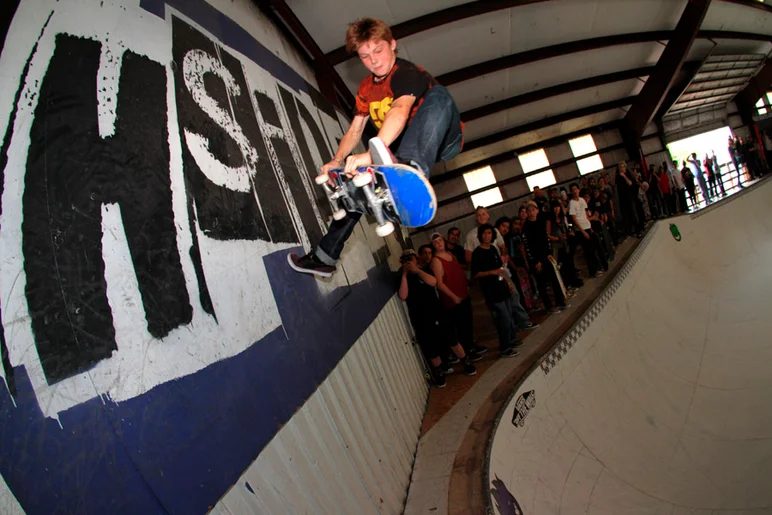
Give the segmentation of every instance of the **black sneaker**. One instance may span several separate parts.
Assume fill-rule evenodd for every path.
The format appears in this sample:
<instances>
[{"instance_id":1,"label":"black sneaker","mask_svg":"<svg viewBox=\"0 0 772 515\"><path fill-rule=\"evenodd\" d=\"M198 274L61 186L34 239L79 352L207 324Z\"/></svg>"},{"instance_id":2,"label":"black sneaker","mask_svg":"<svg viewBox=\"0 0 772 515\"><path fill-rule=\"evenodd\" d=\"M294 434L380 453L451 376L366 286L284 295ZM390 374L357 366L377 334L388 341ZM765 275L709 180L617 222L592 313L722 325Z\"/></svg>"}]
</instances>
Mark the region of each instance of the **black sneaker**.
<instances>
[{"instance_id":1,"label":"black sneaker","mask_svg":"<svg viewBox=\"0 0 772 515\"><path fill-rule=\"evenodd\" d=\"M572 306L570 304L566 304L558 306L558 308L561 312L562 311L567 309Z\"/></svg>"},{"instance_id":2,"label":"black sneaker","mask_svg":"<svg viewBox=\"0 0 772 515\"><path fill-rule=\"evenodd\" d=\"M514 357L520 354L519 353L519 352L513 348L510 348L503 350L499 353L502 358Z\"/></svg>"},{"instance_id":3,"label":"black sneaker","mask_svg":"<svg viewBox=\"0 0 772 515\"><path fill-rule=\"evenodd\" d=\"M288 254L287 259L290 266L297 272L315 275L322 277L331 277L337 268L323 263L312 252L304 256L300 257L293 253Z\"/></svg>"},{"instance_id":4,"label":"black sneaker","mask_svg":"<svg viewBox=\"0 0 772 515\"><path fill-rule=\"evenodd\" d=\"M468 352L466 357L467 361L474 362L475 362L479 361L483 359L483 355L475 352L469 351L471 352Z\"/></svg>"},{"instance_id":5,"label":"black sneaker","mask_svg":"<svg viewBox=\"0 0 772 515\"><path fill-rule=\"evenodd\" d=\"M391 164L398 163L398 159L393 155L386 144L379 138L376 137L369 140L369 144L368 144L372 162L375 165L379 165L383 164L387 165Z\"/></svg>"},{"instance_id":6,"label":"black sneaker","mask_svg":"<svg viewBox=\"0 0 772 515\"><path fill-rule=\"evenodd\" d=\"M453 373L455 371L453 367L452 367L447 363L444 362L440 364L439 369L444 375L448 375Z\"/></svg>"},{"instance_id":7,"label":"black sneaker","mask_svg":"<svg viewBox=\"0 0 772 515\"><path fill-rule=\"evenodd\" d=\"M511 346L514 350L514 348L518 348L524 345L524 341L522 340L516 340L511 342Z\"/></svg>"},{"instance_id":8,"label":"black sneaker","mask_svg":"<svg viewBox=\"0 0 772 515\"><path fill-rule=\"evenodd\" d=\"M436 387L440 388L444 388L446 385L446 380L445 375L440 368L436 368L432 370L432 378L434 383Z\"/></svg>"},{"instance_id":9,"label":"black sneaker","mask_svg":"<svg viewBox=\"0 0 772 515\"><path fill-rule=\"evenodd\" d=\"M530 322L530 321L525 325L526 326L520 329L523 330L529 330L538 328L541 325L538 323Z\"/></svg>"},{"instance_id":10,"label":"black sneaker","mask_svg":"<svg viewBox=\"0 0 772 515\"><path fill-rule=\"evenodd\" d=\"M464 373L469 376L473 376L477 374L477 370L475 366L468 359L464 365Z\"/></svg>"},{"instance_id":11,"label":"black sneaker","mask_svg":"<svg viewBox=\"0 0 772 515\"><path fill-rule=\"evenodd\" d=\"M451 354L446 358L445 362L450 365L459 364L460 360L455 354Z\"/></svg>"},{"instance_id":12,"label":"black sneaker","mask_svg":"<svg viewBox=\"0 0 772 515\"><path fill-rule=\"evenodd\" d=\"M488 352L488 348L483 346L475 345L472 346L471 352L476 354L483 355Z\"/></svg>"}]
</instances>

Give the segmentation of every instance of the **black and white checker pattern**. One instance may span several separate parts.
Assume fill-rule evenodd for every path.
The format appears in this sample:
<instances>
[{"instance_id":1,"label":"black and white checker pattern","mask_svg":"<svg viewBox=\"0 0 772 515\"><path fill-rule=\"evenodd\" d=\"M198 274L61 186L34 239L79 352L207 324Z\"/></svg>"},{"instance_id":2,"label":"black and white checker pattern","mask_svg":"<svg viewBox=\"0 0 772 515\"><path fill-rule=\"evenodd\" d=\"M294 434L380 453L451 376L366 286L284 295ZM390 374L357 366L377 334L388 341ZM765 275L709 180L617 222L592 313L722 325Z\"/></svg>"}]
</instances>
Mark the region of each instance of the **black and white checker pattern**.
<instances>
[{"instance_id":1,"label":"black and white checker pattern","mask_svg":"<svg viewBox=\"0 0 772 515\"><path fill-rule=\"evenodd\" d=\"M567 353L592 324L615 294L626 279L654 237L661 223L656 223L651 228L628 261L614 279L602 292L586 312L540 362L540 367L546 376Z\"/></svg>"}]
</instances>

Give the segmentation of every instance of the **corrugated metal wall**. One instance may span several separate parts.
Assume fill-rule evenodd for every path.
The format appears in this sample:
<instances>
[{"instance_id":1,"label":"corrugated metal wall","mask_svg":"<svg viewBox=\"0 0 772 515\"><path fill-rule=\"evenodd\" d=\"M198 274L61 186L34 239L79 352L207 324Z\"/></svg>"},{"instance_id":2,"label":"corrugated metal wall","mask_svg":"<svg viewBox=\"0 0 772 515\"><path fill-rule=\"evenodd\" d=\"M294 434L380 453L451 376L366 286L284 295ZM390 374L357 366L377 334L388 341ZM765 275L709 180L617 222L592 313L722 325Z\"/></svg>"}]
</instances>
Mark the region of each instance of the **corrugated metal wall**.
<instances>
[{"instance_id":1,"label":"corrugated metal wall","mask_svg":"<svg viewBox=\"0 0 772 515\"><path fill-rule=\"evenodd\" d=\"M319 388L283 428L211 512L218 515L265 514L401 514L410 477L428 392L421 363L411 343L412 335L401 300L394 296Z\"/></svg>"}]
</instances>

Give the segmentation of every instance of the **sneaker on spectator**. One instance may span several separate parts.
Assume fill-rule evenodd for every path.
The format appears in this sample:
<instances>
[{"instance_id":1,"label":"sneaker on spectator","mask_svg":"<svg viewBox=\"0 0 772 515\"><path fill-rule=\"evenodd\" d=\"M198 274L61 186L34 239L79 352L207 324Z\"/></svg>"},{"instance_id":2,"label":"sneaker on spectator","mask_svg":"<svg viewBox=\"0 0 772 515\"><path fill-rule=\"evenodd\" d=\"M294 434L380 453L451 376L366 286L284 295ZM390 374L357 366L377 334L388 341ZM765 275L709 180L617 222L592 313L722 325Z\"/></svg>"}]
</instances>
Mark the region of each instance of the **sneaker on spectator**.
<instances>
[{"instance_id":1,"label":"sneaker on spectator","mask_svg":"<svg viewBox=\"0 0 772 515\"><path fill-rule=\"evenodd\" d=\"M469 376L473 376L477 374L477 370L474 364L469 360L467 360L464 365L464 373Z\"/></svg>"},{"instance_id":2,"label":"sneaker on spectator","mask_svg":"<svg viewBox=\"0 0 772 515\"><path fill-rule=\"evenodd\" d=\"M560 305L556 308L558 308L558 310L563 311L567 309L572 306L569 304L563 304L565 305Z\"/></svg>"},{"instance_id":3,"label":"sneaker on spectator","mask_svg":"<svg viewBox=\"0 0 772 515\"><path fill-rule=\"evenodd\" d=\"M488 352L488 348L483 346L477 345L473 345L471 352L476 354L483 355Z\"/></svg>"},{"instance_id":4,"label":"sneaker on spectator","mask_svg":"<svg viewBox=\"0 0 772 515\"><path fill-rule=\"evenodd\" d=\"M440 364L439 369L443 374L447 375L451 374L455 371L453 367L452 367L447 363L444 362Z\"/></svg>"},{"instance_id":5,"label":"sneaker on spectator","mask_svg":"<svg viewBox=\"0 0 772 515\"><path fill-rule=\"evenodd\" d=\"M444 388L446 385L446 381L445 374L438 368L432 369L432 378L434 383L437 388Z\"/></svg>"},{"instance_id":6,"label":"sneaker on spectator","mask_svg":"<svg viewBox=\"0 0 772 515\"><path fill-rule=\"evenodd\" d=\"M482 358L483 360L483 355L472 351L467 352L467 359L472 362L476 362L481 360Z\"/></svg>"},{"instance_id":7,"label":"sneaker on spectator","mask_svg":"<svg viewBox=\"0 0 772 515\"><path fill-rule=\"evenodd\" d=\"M512 349L513 348L518 348L524 345L524 341L522 340L515 340L511 342Z\"/></svg>"},{"instance_id":8,"label":"sneaker on spectator","mask_svg":"<svg viewBox=\"0 0 772 515\"><path fill-rule=\"evenodd\" d=\"M455 354L451 354L446 358L445 362L449 365L459 364L460 360Z\"/></svg>"},{"instance_id":9,"label":"sneaker on spectator","mask_svg":"<svg viewBox=\"0 0 772 515\"><path fill-rule=\"evenodd\" d=\"M301 257L293 253L288 254L287 259L291 268L298 272L315 275L322 277L331 277L336 268L336 267L328 265L320 261L313 252Z\"/></svg>"},{"instance_id":10,"label":"sneaker on spectator","mask_svg":"<svg viewBox=\"0 0 772 515\"><path fill-rule=\"evenodd\" d=\"M550 315L558 315L562 312L557 308L553 308L547 313Z\"/></svg>"},{"instance_id":11,"label":"sneaker on spectator","mask_svg":"<svg viewBox=\"0 0 772 515\"><path fill-rule=\"evenodd\" d=\"M540 325L539 323L535 323L530 321L524 326L526 327L522 327L521 330L529 330L538 328Z\"/></svg>"},{"instance_id":12,"label":"sneaker on spectator","mask_svg":"<svg viewBox=\"0 0 772 515\"><path fill-rule=\"evenodd\" d=\"M519 353L519 352L513 348L510 348L503 350L499 353L502 358L514 357L520 354Z\"/></svg>"}]
</instances>

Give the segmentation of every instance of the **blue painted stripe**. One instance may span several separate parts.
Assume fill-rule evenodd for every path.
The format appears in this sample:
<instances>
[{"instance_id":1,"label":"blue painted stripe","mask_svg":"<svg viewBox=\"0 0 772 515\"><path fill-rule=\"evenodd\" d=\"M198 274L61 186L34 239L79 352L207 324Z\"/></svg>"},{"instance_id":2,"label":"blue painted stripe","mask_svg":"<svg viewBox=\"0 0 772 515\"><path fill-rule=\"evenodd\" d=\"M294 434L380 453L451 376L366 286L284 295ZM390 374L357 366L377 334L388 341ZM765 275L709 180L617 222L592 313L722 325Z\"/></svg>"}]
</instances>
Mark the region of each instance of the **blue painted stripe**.
<instances>
[{"instance_id":1,"label":"blue painted stripe","mask_svg":"<svg viewBox=\"0 0 772 515\"><path fill-rule=\"evenodd\" d=\"M386 266L371 269L368 280L321 295L314 278L294 272L286 264L286 250L263 258L283 325L238 355L215 363L196 373L161 385L138 397L118 403L96 398L61 413L62 430L56 421L42 416L24 367L16 368L18 408L14 406L6 389L0 389L0 417L3 437L0 441L0 471L28 515L59 513L100 514L204 513L231 487L278 431L318 387L394 294L394 279Z\"/></svg>"},{"instance_id":2,"label":"blue painted stripe","mask_svg":"<svg viewBox=\"0 0 772 515\"><path fill-rule=\"evenodd\" d=\"M203 0L140 0L140 7L148 12L165 19L166 5L172 7L198 24L223 44L243 54L292 89L309 93L316 88L310 84L290 66L259 42L247 31L237 23L220 12Z\"/></svg>"}]
</instances>

